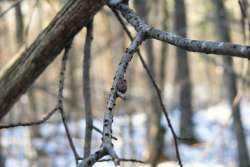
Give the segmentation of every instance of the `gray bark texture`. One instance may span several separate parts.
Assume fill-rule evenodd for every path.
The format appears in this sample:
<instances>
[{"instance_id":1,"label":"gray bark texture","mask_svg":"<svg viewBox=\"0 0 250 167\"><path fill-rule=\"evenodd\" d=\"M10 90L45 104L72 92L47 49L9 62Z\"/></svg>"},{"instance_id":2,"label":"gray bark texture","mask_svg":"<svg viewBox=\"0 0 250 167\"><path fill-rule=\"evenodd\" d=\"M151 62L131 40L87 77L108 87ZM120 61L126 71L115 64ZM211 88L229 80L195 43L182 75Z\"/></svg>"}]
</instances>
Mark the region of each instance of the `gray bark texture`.
<instances>
[{"instance_id":1,"label":"gray bark texture","mask_svg":"<svg viewBox=\"0 0 250 167\"><path fill-rule=\"evenodd\" d=\"M145 31L147 36L146 35L147 39L154 39L162 41L183 49L187 51L204 53L207 54L213 54L233 57L237 57L246 58L250 59L250 46L248 45L244 45L232 43L217 41L196 40L183 37L170 32L162 31L151 26L145 23L145 21L135 14L134 11L129 8L125 5L121 4L119 4L115 6L115 9L119 10L124 18L130 23L137 32L141 31Z\"/></svg>"},{"instance_id":2,"label":"gray bark texture","mask_svg":"<svg viewBox=\"0 0 250 167\"><path fill-rule=\"evenodd\" d=\"M66 4L61 11L57 14L53 20L48 26L37 38L27 50L25 51L11 64L0 74L0 120L6 114L12 106L18 99L30 86L36 79L54 59L74 36L82 29L82 27L87 25L92 18L96 13L104 4L105 0L69 0Z\"/></svg>"},{"instance_id":3,"label":"gray bark texture","mask_svg":"<svg viewBox=\"0 0 250 167\"><path fill-rule=\"evenodd\" d=\"M250 164L248 150L246 139L244 132L244 128L241 120L240 107L240 102L234 103L235 98L237 95L237 81L235 73L233 72L230 73L225 70L224 71L224 79L226 95L228 101L231 106L233 114L233 122L235 134L237 140L238 150L238 155L239 167L246 167L250 166ZM228 20L226 11L223 0L213 0L215 8L216 14L217 24L217 28L218 34L220 39L224 41L229 42L231 41L230 32L230 26ZM223 57L223 61L225 66L233 69L233 59L230 57Z\"/></svg>"}]
</instances>

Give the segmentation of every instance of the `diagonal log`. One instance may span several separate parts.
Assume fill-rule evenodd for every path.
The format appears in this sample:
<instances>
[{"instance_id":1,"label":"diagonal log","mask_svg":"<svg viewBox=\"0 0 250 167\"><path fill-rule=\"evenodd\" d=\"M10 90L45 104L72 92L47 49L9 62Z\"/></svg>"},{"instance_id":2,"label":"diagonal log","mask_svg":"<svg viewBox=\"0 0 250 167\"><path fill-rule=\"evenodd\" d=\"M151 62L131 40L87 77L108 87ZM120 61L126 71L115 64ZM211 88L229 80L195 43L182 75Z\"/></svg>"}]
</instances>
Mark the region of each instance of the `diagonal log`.
<instances>
[{"instance_id":1,"label":"diagonal log","mask_svg":"<svg viewBox=\"0 0 250 167\"><path fill-rule=\"evenodd\" d=\"M13 105L19 98L31 85L39 76L45 69L55 58L67 44L82 28L82 27L87 25L92 18L101 8L104 4L106 0L69 0L65 6L61 10L54 18L45 30L42 32L40 34L28 49L27 49L18 57L4 70L0 74L0 119L2 119L8 112Z\"/></svg>"}]
</instances>

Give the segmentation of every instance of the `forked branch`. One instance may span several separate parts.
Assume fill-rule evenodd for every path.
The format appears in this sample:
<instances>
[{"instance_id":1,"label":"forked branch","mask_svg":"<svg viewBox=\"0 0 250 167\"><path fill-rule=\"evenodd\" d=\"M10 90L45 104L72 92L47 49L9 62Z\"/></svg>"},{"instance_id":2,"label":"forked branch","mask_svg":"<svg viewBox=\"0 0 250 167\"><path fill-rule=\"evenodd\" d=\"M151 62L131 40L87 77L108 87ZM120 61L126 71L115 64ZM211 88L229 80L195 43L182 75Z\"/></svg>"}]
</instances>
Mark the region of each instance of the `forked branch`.
<instances>
[{"instance_id":1,"label":"forked branch","mask_svg":"<svg viewBox=\"0 0 250 167\"><path fill-rule=\"evenodd\" d=\"M126 50L123 55L117 68L116 73L113 80L113 84L108 99L106 109L104 114L103 129L103 135L101 148L93 154L86 158L80 163L79 167L87 167L91 166L103 157L107 155L111 156L116 165L118 165L120 160L119 159L114 150L112 142L112 133L113 113L113 109L115 105L115 102L118 97L117 92L118 94L118 83L122 80L123 80L129 63L133 57L134 53L136 52L138 48L144 40L145 35L144 32L138 32L137 35L130 45Z\"/></svg>"}]
</instances>

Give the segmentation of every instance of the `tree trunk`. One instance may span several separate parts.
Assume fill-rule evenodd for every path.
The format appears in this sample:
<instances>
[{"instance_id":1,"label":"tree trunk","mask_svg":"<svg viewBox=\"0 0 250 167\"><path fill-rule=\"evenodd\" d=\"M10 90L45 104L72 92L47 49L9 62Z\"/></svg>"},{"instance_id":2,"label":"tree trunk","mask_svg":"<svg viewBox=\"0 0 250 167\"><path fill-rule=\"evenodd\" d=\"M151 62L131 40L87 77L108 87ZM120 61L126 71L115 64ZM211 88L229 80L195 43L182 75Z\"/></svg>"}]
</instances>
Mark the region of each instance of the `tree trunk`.
<instances>
[{"instance_id":1,"label":"tree trunk","mask_svg":"<svg viewBox=\"0 0 250 167\"><path fill-rule=\"evenodd\" d=\"M250 166L249 157L246 140L242 123L241 118L239 102L234 104L234 100L237 95L237 84L236 77L234 72L229 73L228 71L224 70L224 85L226 85L225 90L226 94L225 94L228 99L229 103L231 106L233 114L233 121L235 133L237 141L238 149L238 153L239 167L248 167ZM217 27L218 34L220 38L220 40L222 40L226 42L230 42L231 41L230 34L229 24L223 0L213 0L216 11ZM230 57L223 57L223 59L225 67L229 67L233 69L233 59Z\"/></svg>"},{"instance_id":2,"label":"tree trunk","mask_svg":"<svg viewBox=\"0 0 250 167\"><path fill-rule=\"evenodd\" d=\"M69 0L66 4L61 11L57 14L53 20L46 29L42 32L28 49L19 57L5 70L0 74L0 120L7 114L9 110L12 106L18 99L30 86L35 80L55 58L67 44L82 28L82 27L87 25L92 18L96 13L104 4L104 0Z\"/></svg>"},{"instance_id":3,"label":"tree trunk","mask_svg":"<svg viewBox=\"0 0 250 167\"><path fill-rule=\"evenodd\" d=\"M176 53L177 58L176 69L176 73L175 80L178 84L179 91L179 105L181 113L180 124L180 136L184 138L187 138L192 139L184 142L191 143L195 142L195 137L193 127L193 121L192 94L192 86L190 76L189 59L188 61L187 53L184 49L177 48ZM187 28L186 19L186 13L185 4L184 0L176 0L175 3L175 22L174 26L176 33L184 37L186 37Z\"/></svg>"}]
</instances>

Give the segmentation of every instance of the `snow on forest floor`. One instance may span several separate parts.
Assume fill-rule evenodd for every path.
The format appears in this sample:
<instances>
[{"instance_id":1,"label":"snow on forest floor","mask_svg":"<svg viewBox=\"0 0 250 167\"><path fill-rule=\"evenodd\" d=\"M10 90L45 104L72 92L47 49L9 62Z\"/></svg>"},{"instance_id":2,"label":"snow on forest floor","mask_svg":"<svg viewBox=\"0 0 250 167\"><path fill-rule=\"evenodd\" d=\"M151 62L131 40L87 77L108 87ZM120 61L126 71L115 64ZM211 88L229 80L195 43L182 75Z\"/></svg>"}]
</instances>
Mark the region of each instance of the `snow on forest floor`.
<instances>
[{"instance_id":1,"label":"snow on forest floor","mask_svg":"<svg viewBox=\"0 0 250 167\"><path fill-rule=\"evenodd\" d=\"M232 119L230 109L226 104L222 103L207 109L197 111L194 116L195 130L198 137L202 142L202 143L192 146L188 146L184 144L179 144L182 161L185 167L236 167L237 147L232 126ZM7 161L7 167L22 167L31 166L27 157L32 158L32 147L35 147L44 153L50 156L48 163L42 166L65 167L75 166L74 162L74 158L68 145L68 143L62 124L56 124L46 123L40 127L42 137L34 140L30 142L30 133L29 128L18 128L2 131L2 141L5 155L8 155ZM119 139L114 142L115 148L120 157L142 159L146 142L146 131L145 126L146 116L144 113L140 113L133 116L134 135L132 139L129 137L128 122L128 117L125 116L115 117L114 122L114 133ZM84 126L84 120L69 123L71 134L78 134L79 138L73 138L79 152L82 153L83 145L82 139ZM247 138L249 153L250 151L250 121L248 120L250 117L250 105L245 102L241 103L243 121ZM174 159L175 157L175 149L173 145L172 137L167 129L166 138L166 154ZM180 114L178 110L176 110L170 113L172 123L178 135L178 127ZM93 137L93 146L96 150L100 144L101 139L100 135L94 132ZM167 162L159 165L159 167L172 167L179 166L174 162ZM108 162L104 163L97 163L94 167L102 167L115 166L111 163ZM148 165L144 165L125 163L120 166L132 166L145 167ZM102 119L94 121L95 125L102 128ZM130 147L131 143L135 146L134 155L131 155L131 151ZM165 119L162 119L162 123L166 124Z\"/></svg>"}]
</instances>

